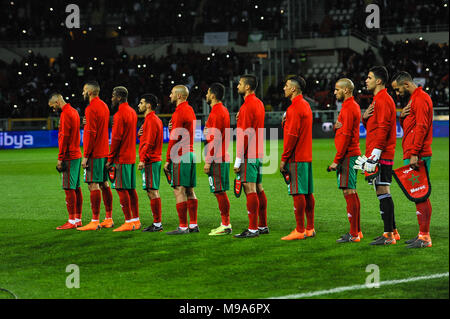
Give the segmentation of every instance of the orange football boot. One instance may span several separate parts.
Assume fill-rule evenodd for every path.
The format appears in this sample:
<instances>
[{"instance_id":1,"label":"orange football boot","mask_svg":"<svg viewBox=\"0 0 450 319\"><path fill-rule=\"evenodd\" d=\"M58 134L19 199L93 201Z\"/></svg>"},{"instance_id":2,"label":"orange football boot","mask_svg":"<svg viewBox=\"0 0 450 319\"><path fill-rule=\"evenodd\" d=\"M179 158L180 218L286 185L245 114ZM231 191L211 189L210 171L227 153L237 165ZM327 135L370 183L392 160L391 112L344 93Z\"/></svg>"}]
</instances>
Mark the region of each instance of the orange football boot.
<instances>
[{"instance_id":1,"label":"orange football boot","mask_svg":"<svg viewBox=\"0 0 450 319\"><path fill-rule=\"evenodd\" d=\"M361 231L358 233L358 236L361 240L363 237L363 233Z\"/></svg>"},{"instance_id":2,"label":"orange football boot","mask_svg":"<svg viewBox=\"0 0 450 319\"><path fill-rule=\"evenodd\" d=\"M305 238L310 238L315 237L316 234L315 229L309 230L306 229Z\"/></svg>"},{"instance_id":3,"label":"orange football boot","mask_svg":"<svg viewBox=\"0 0 450 319\"><path fill-rule=\"evenodd\" d=\"M115 232L129 231L133 231L135 228L135 224L132 222L126 222L119 227L113 230Z\"/></svg>"},{"instance_id":4,"label":"orange football boot","mask_svg":"<svg viewBox=\"0 0 450 319\"><path fill-rule=\"evenodd\" d=\"M101 228L110 228L114 227L114 223L112 218L108 218L110 219L104 219L100 225Z\"/></svg>"},{"instance_id":5,"label":"orange football boot","mask_svg":"<svg viewBox=\"0 0 450 319\"><path fill-rule=\"evenodd\" d=\"M141 224L140 220L132 222L134 223L135 229L133 230L139 230L141 228Z\"/></svg>"},{"instance_id":6,"label":"orange football boot","mask_svg":"<svg viewBox=\"0 0 450 319\"><path fill-rule=\"evenodd\" d=\"M281 240L301 240L305 239L305 236L306 232L300 233L295 229L294 229L290 234L281 238Z\"/></svg>"},{"instance_id":7,"label":"orange football boot","mask_svg":"<svg viewBox=\"0 0 450 319\"><path fill-rule=\"evenodd\" d=\"M57 227L56 229L59 230L73 229L76 228L76 224L73 224L67 221L66 223L62 225Z\"/></svg>"},{"instance_id":8,"label":"orange football boot","mask_svg":"<svg viewBox=\"0 0 450 319\"><path fill-rule=\"evenodd\" d=\"M82 227L78 227L77 230L81 231L96 230L101 229L99 221L91 221L90 223L85 226Z\"/></svg>"},{"instance_id":9,"label":"orange football boot","mask_svg":"<svg viewBox=\"0 0 450 319\"><path fill-rule=\"evenodd\" d=\"M393 232L394 237L396 241L400 240L400 236L397 229L394 229Z\"/></svg>"}]
</instances>

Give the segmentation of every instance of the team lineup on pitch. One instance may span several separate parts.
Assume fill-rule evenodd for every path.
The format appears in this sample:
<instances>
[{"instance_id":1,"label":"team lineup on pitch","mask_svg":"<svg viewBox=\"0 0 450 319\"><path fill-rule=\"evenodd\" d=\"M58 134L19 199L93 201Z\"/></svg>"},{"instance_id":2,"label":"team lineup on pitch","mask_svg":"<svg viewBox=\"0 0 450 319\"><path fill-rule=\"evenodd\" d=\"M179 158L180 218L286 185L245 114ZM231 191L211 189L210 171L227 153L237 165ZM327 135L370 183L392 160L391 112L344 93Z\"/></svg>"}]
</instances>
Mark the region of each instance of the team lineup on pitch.
<instances>
[{"instance_id":1,"label":"team lineup on pitch","mask_svg":"<svg viewBox=\"0 0 450 319\"><path fill-rule=\"evenodd\" d=\"M69 218L58 230L73 229L80 231L90 231L114 227L112 216L112 192L108 180L117 192L126 222L112 231L117 232L138 230L142 228L139 216L139 201L136 189L136 136L140 140L138 152L139 160L137 167L142 173L142 185L148 196L154 221L143 232L163 232L160 193L161 169L173 190L179 222L178 228L165 234L178 235L200 232L197 220L198 201L195 191L197 180L194 146L196 115L188 103L189 91L185 85L174 85L169 98L176 108L169 123L170 137L164 164L162 160L163 124L154 111L158 104L158 98L152 94L142 95L138 109L146 118L138 132L136 111L127 104L128 90L121 85L113 89L111 111L115 111L112 127L111 146L108 140L109 108L98 96L101 87L96 81L90 81L83 86L83 96L89 103L84 116L83 156L80 149L80 115L57 93L52 93L48 105L61 113L58 139L59 149L57 169L61 174ZM338 243L360 242L363 237L360 221L360 201L356 187L358 170L364 173L366 182L374 186L385 231L373 240L370 245L395 245L400 238L395 219L394 204L390 189L393 174L404 191L402 183L393 170L396 141L396 107L385 86L390 84L399 97L410 97L399 118L405 133L402 144L404 164L414 171L426 170L427 179L431 161L432 122L433 112L431 99L412 79L408 73L401 71L390 79L385 66L375 66L369 70L366 81L367 90L374 94L373 102L361 117L361 109L353 97L354 84L351 79L341 78L336 83L334 93L337 100L344 103L334 126L336 154L327 171L336 171L338 187L342 192L346 202L350 231L337 239ZM285 241L306 239L316 237L314 222L315 202L312 163L312 110L302 95L306 84L302 76L293 76L287 80L283 89L285 97L292 101L282 120L284 142L279 169L287 185L288 193L293 199L296 228L281 239ZM258 84L254 74L241 75L237 90L245 100L236 116L236 155L232 169L236 176L233 186L235 196L240 198L242 189L246 196L246 205L249 223L246 229L234 238L251 238L270 233L267 221L267 198L263 187L264 129L265 107L255 94ZM210 191L217 199L221 221L219 228L211 229L209 236L231 235L230 202L226 192L230 189L230 156L228 152L230 141L230 114L222 102L226 88L220 83L212 83L205 98L212 108L205 126L204 134L206 138L204 173L208 175ZM430 232L431 204L428 198L432 189L428 186L429 192L417 197L407 194L408 198L416 203L419 234L405 242L408 248L432 247ZM84 171L83 178L89 189L92 214L92 221L83 227L81 220L83 198L80 186L81 167ZM367 130L365 155L360 152L359 127L361 119ZM99 221L100 205L102 198L106 209L105 220ZM418 182L418 176L412 175L413 185ZM412 188L411 194L426 187Z\"/></svg>"}]
</instances>

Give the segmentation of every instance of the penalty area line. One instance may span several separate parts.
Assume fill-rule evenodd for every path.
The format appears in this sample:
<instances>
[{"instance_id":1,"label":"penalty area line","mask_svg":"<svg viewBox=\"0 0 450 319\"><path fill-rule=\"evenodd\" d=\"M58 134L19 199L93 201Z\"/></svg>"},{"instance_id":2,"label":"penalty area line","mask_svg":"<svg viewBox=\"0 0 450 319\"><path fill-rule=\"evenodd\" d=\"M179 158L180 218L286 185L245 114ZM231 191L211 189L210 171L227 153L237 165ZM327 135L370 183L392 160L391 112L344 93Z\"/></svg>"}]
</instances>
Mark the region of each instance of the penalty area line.
<instances>
[{"instance_id":1,"label":"penalty area line","mask_svg":"<svg viewBox=\"0 0 450 319\"><path fill-rule=\"evenodd\" d=\"M295 294L278 297L266 298L269 299L297 299L337 293L348 291L357 290L363 289L374 288L375 284L370 284L356 285L339 287L331 289L325 290L315 291L297 294ZM436 279L437 278L449 277L449 272L443 273L417 277L412 277L403 279L384 281L379 282L379 287L383 286L394 285L424 280Z\"/></svg>"}]
</instances>

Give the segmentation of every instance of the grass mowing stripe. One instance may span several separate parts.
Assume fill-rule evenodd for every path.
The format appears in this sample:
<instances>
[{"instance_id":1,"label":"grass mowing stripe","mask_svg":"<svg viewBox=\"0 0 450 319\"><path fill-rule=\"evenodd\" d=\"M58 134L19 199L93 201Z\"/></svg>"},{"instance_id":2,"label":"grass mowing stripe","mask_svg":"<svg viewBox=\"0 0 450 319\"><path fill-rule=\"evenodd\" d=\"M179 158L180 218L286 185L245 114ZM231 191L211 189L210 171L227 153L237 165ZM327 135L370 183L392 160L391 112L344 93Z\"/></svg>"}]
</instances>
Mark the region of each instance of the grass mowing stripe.
<instances>
[{"instance_id":1,"label":"grass mowing stripe","mask_svg":"<svg viewBox=\"0 0 450 319\"><path fill-rule=\"evenodd\" d=\"M371 288L375 288L370 285L366 284L362 285L358 285L339 287L327 290L323 290L319 291L296 294L279 297L269 298L267 299L297 299L330 294L342 292L347 291L364 289ZM404 279L385 281L380 282L379 286L391 285L395 285L410 282L418 281L423 280L427 280L445 277L449 277L449 273L434 274L427 276L413 277Z\"/></svg>"}]
</instances>

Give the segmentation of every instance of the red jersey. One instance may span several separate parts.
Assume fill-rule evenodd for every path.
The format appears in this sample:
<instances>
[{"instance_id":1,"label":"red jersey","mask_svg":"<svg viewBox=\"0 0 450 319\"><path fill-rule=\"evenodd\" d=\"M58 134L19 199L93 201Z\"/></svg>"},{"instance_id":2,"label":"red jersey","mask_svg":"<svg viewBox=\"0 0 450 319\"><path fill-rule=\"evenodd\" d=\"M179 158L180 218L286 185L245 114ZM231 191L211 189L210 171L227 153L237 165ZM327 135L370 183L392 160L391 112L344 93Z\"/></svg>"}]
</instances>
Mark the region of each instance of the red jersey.
<instances>
[{"instance_id":1,"label":"red jersey","mask_svg":"<svg viewBox=\"0 0 450 319\"><path fill-rule=\"evenodd\" d=\"M114 116L113 121L111 144L110 152L107 160L116 164L134 164L136 161L136 137L137 115L135 111L126 102L119 105L118 110Z\"/></svg>"},{"instance_id":2,"label":"red jersey","mask_svg":"<svg viewBox=\"0 0 450 319\"><path fill-rule=\"evenodd\" d=\"M309 103L302 98L304 97L300 94L293 99L291 104L286 111L286 118L283 130L284 138L283 153L280 159L285 162L312 162L312 133L313 115Z\"/></svg>"},{"instance_id":3,"label":"red jersey","mask_svg":"<svg viewBox=\"0 0 450 319\"><path fill-rule=\"evenodd\" d=\"M366 149L365 156L370 157L373 149L376 148L382 150L381 159L394 161L396 141L396 109L395 104L391 96L387 93L387 89L383 89L376 94L373 99L372 105L374 105L374 110L372 116L365 120L362 121L367 130L366 141Z\"/></svg>"},{"instance_id":4,"label":"red jersey","mask_svg":"<svg viewBox=\"0 0 450 319\"><path fill-rule=\"evenodd\" d=\"M345 157L357 156L361 155L359 140L359 134L361 115L360 106L355 101L353 96L343 101L342 108L338 116L338 120L343 126L335 131L335 145L337 152L333 163L339 164Z\"/></svg>"},{"instance_id":5,"label":"red jersey","mask_svg":"<svg viewBox=\"0 0 450 319\"><path fill-rule=\"evenodd\" d=\"M85 112L86 120L86 124L84 128L83 142L84 154L84 158L104 158L108 156L109 150L109 132L108 128L109 124L110 114L108 107L98 96L92 99Z\"/></svg>"},{"instance_id":6,"label":"red jersey","mask_svg":"<svg viewBox=\"0 0 450 319\"><path fill-rule=\"evenodd\" d=\"M230 139L230 118L228 109L220 102L212 106L211 112L205 125L206 128L208 128L208 135L206 138L208 144L206 154L205 162L210 163L213 161L216 162L230 162L228 150ZM219 137L219 131L220 133L221 140L215 140L215 137Z\"/></svg>"},{"instance_id":7,"label":"red jersey","mask_svg":"<svg viewBox=\"0 0 450 319\"><path fill-rule=\"evenodd\" d=\"M171 122L172 120L172 129L170 133L170 137L167 152L166 161L168 162L172 160L171 153L172 147L176 145L176 147L178 150L178 155L181 156L189 152L193 152L193 145L195 133L195 125L196 117L193 108L185 101L177 106L175 111L172 115Z\"/></svg>"},{"instance_id":8,"label":"red jersey","mask_svg":"<svg viewBox=\"0 0 450 319\"><path fill-rule=\"evenodd\" d=\"M141 162L148 163L156 162L161 161L162 148L163 142L163 124L160 118L153 111L146 115L144 123L142 127L143 131L140 137L139 152L139 158Z\"/></svg>"},{"instance_id":9,"label":"red jersey","mask_svg":"<svg viewBox=\"0 0 450 319\"><path fill-rule=\"evenodd\" d=\"M410 113L406 118L400 120L404 133L402 142L403 154L403 159L409 159L413 155L421 157L427 157L432 156L431 144L432 144L433 105L430 96L419 87L413 92L413 93L408 104L411 104Z\"/></svg>"},{"instance_id":10,"label":"red jersey","mask_svg":"<svg viewBox=\"0 0 450 319\"><path fill-rule=\"evenodd\" d=\"M239 118L237 122L236 147L236 157L242 159L262 159L264 156L264 131L265 109L262 101L253 93L249 95L245 98L244 102L239 111Z\"/></svg>"},{"instance_id":11,"label":"red jersey","mask_svg":"<svg viewBox=\"0 0 450 319\"><path fill-rule=\"evenodd\" d=\"M80 141L80 118L78 112L68 103L62 107L62 112L60 118L58 137L58 143L59 149L58 160L67 161L81 158Z\"/></svg>"}]
</instances>

